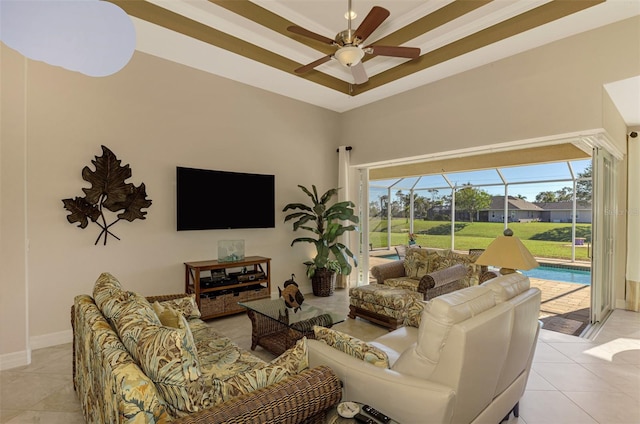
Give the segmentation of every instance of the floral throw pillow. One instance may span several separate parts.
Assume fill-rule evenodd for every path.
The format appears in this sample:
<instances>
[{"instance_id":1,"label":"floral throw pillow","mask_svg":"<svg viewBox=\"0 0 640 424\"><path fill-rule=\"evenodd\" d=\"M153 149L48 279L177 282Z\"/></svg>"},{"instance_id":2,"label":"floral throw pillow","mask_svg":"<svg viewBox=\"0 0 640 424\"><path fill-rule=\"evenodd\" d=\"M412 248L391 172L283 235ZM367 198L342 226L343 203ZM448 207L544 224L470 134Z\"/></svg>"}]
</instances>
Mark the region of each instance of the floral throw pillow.
<instances>
[{"instance_id":1,"label":"floral throw pillow","mask_svg":"<svg viewBox=\"0 0 640 424\"><path fill-rule=\"evenodd\" d=\"M315 338L326 343L330 346L358 359L360 359L382 368L389 368L389 360L387 355L384 351L361 340L336 330L329 329L324 327L316 326L314 328Z\"/></svg>"},{"instance_id":2,"label":"floral throw pillow","mask_svg":"<svg viewBox=\"0 0 640 424\"><path fill-rule=\"evenodd\" d=\"M293 375L298 373L310 367L309 366L307 343L307 338L305 337L297 341L295 346L289 349L270 362L271 365L276 365L281 366L289 371Z\"/></svg>"},{"instance_id":3,"label":"floral throw pillow","mask_svg":"<svg viewBox=\"0 0 640 424\"><path fill-rule=\"evenodd\" d=\"M187 319L196 319L201 317L201 314L198 308L195 298L195 294L191 294L175 299L166 300L158 303L164 306L170 306L175 310L179 312Z\"/></svg>"},{"instance_id":4,"label":"floral throw pillow","mask_svg":"<svg viewBox=\"0 0 640 424\"><path fill-rule=\"evenodd\" d=\"M181 324L180 320L182 316L181 314L170 306L164 306L157 301L152 304L154 310L163 326L175 328L179 328L180 324Z\"/></svg>"},{"instance_id":5,"label":"floral throw pillow","mask_svg":"<svg viewBox=\"0 0 640 424\"><path fill-rule=\"evenodd\" d=\"M174 328L157 325L148 324L136 329L131 328L132 332L128 335L136 339L135 347L132 355L140 364L143 371L155 384L170 410L177 414L179 411L186 412L197 412L201 407L201 399L203 388L196 347L192 334L185 318L179 314L179 328Z\"/></svg>"},{"instance_id":6,"label":"floral throw pillow","mask_svg":"<svg viewBox=\"0 0 640 424\"><path fill-rule=\"evenodd\" d=\"M429 262L426 253L418 249L409 249L405 257L404 262L405 276L411 278L415 279L419 279L423 276L429 272Z\"/></svg>"}]
</instances>

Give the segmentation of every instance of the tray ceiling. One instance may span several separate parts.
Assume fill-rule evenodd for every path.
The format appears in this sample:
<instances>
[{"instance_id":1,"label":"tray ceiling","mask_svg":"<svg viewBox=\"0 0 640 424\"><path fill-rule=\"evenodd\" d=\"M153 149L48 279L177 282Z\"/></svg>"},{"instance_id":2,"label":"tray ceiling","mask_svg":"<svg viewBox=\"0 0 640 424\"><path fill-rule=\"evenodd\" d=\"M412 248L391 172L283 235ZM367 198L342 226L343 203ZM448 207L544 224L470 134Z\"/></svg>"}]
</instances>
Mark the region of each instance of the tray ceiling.
<instances>
[{"instance_id":1,"label":"tray ceiling","mask_svg":"<svg viewBox=\"0 0 640 424\"><path fill-rule=\"evenodd\" d=\"M138 50L323 107L341 112L569 36L639 14L635 0L583 0L577 1L549 0L353 0L352 8L357 14L351 26L356 29L374 5L389 9L390 15L363 44L417 47L421 49L421 56L415 60L367 55L363 62L370 81L359 85L353 84L353 77L349 69L332 60L303 75L294 73L295 69L336 51L336 47L288 32L287 26L296 25L332 39L347 27L347 0L108 0L118 5L134 18L138 40Z\"/></svg>"}]
</instances>

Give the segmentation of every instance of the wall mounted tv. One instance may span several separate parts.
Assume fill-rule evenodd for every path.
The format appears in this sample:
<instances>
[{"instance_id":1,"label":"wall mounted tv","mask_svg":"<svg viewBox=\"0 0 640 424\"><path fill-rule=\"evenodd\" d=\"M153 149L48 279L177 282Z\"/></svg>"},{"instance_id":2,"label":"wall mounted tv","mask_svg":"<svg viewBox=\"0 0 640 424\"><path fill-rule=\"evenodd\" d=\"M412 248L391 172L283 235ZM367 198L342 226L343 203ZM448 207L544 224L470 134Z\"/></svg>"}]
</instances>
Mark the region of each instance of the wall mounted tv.
<instances>
[{"instance_id":1,"label":"wall mounted tv","mask_svg":"<svg viewBox=\"0 0 640 424\"><path fill-rule=\"evenodd\" d=\"M216 229L266 228L275 228L275 175L268 175L244 173L177 167L176 172L177 214L177 231Z\"/></svg>"}]
</instances>

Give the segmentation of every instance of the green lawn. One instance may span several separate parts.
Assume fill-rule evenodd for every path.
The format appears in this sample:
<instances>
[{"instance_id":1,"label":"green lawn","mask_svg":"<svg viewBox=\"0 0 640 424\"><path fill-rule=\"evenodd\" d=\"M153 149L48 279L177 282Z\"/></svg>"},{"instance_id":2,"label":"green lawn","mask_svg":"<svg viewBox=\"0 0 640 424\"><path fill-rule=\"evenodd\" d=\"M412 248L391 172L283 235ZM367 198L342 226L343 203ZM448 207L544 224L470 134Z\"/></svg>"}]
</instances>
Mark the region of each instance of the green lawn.
<instances>
[{"instance_id":1,"label":"green lawn","mask_svg":"<svg viewBox=\"0 0 640 424\"><path fill-rule=\"evenodd\" d=\"M521 239L534 256L541 257L571 259L571 223L561 223L532 222L530 223L510 223L509 226L517 237ZM486 248L495 237L501 235L504 227L502 223L478 222L474 223L464 222L456 222L455 235L455 250L467 250L471 248ZM417 235L417 243L422 246L440 248L451 248L451 223L444 221L431 221L415 220L414 225L414 231ZM387 246L386 220L371 220L369 237L373 248L383 248ZM407 219L393 219L391 223L391 246L408 243L408 225ZM576 224L576 237L583 237L589 242L591 238L591 224ZM576 247L576 259L583 260L589 260L591 249L587 247Z\"/></svg>"}]
</instances>

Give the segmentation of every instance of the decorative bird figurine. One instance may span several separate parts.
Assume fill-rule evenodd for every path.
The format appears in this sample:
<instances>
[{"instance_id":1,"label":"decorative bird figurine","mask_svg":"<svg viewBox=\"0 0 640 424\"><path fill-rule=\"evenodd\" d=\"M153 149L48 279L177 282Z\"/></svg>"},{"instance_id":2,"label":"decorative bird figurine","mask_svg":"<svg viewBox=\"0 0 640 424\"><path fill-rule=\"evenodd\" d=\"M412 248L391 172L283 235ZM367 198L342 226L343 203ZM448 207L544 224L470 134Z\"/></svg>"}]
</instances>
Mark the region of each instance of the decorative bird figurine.
<instances>
[{"instance_id":1,"label":"decorative bird figurine","mask_svg":"<svg viewBox=\"0 0 640 424\"><path fill-rule=\"evenodd\" d=\"M295 275L291 273L291 279L284 282L284 289L280 289L278 286L279 296L283 298L286 306L294 309L294 312L297 312L300 308L304 300L304 296L299 290L298 284L294 281Z\"/></svg>"}]
</instances>

